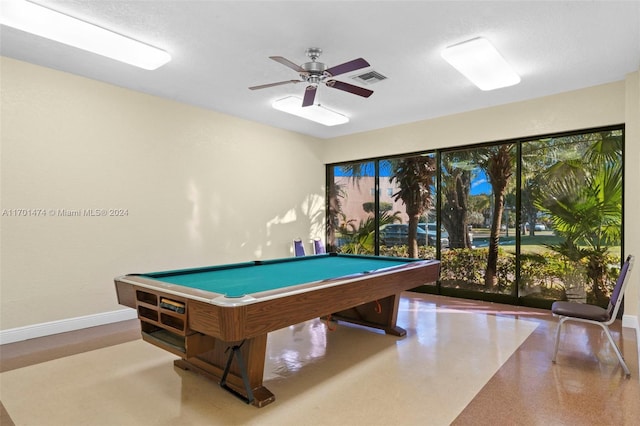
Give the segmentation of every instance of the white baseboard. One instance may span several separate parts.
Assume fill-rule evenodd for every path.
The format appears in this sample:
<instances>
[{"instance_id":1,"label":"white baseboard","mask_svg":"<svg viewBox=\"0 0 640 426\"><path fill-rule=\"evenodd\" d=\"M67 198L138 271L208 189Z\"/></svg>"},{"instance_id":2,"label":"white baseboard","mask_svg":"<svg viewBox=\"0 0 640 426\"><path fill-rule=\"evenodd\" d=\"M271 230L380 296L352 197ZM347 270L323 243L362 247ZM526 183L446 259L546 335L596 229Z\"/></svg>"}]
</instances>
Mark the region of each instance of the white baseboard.
<instances>
[{"instance_id":1,"label":"white baseboard","mask_svg":"<svg viewBox=\"0 0 640 426\"><path fill-rule=\"evenodd\" d=\"M622 326L624 327L631 328L635 329L637 333L640 331L640 325L638 317L633 315L623 315L622 318Z\"/></svg>"},{"instance_id":2,"label":"white baseboard","mask_svg":"<svg viewBox=\"0 0 640 426\"><path fill-rule=\"evenodd\" d=\"M623 315L622 322L623 327L626 327L635 329L636 335L638 354L638 360L639 372L640 370L640 317L636 316L628 315Z\"/></svg>"},{"instance_id":3,"label":"white baseboard","mask_svg":"<svg viewBox=\"0 0 640 426\"><path fill-rule=\"evenodd\" d=\"M136 311L132 309L124 309L120 310L55 321L10 329L0 331L0 345L22 341L30 339L62 333L86 328L118 322L133 319L137 317Z\"/></svg>"}]
</instances>

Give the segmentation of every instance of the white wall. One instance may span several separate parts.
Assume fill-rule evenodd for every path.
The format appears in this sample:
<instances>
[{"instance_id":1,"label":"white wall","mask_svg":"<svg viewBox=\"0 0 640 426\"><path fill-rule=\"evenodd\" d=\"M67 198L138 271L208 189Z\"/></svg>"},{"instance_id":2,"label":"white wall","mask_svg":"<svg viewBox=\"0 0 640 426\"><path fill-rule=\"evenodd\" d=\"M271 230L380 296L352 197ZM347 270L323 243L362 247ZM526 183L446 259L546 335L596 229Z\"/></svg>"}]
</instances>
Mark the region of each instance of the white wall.
<instances>
[{"instance_id":1,"label":"white wall","mask_svg":"<svg viewBox=\"0 0 640 426\"><path fill-rule=\"evenodd\" d=\"M626 123L626 157L627 165L625 177L625 251L640 257L640 221L634 220L636 207L640 204L640 193L637 189L640 184L640 122L638 84L640 73L636 72L628 76L626 80L546 97L464 113L332 139L324 143L323 162L329 163L448 147L503 140L602 126ZM624 325L636 327L640 305L640 259L632 274L626 300Z\"/></svg>"},{"instance_id":2,"label":"white wall","mask_svg":"<svg viewBox=\"0 0 640 426\"><path fill-rule=\"evenodd\" d=\"M6 58L1 58L1 199L0 328L4 330L122 309L116 302L113 278L122 274L290 256L292 238L322 236L324 224L324 167L316 150L319 140L285 131ZM126 216L84 217L84 209L126 209ZM39 209L26 216L10 216L17 209ZM82 216L61 217L61 210L80 210Z\"/></svg>"}]
</instances>

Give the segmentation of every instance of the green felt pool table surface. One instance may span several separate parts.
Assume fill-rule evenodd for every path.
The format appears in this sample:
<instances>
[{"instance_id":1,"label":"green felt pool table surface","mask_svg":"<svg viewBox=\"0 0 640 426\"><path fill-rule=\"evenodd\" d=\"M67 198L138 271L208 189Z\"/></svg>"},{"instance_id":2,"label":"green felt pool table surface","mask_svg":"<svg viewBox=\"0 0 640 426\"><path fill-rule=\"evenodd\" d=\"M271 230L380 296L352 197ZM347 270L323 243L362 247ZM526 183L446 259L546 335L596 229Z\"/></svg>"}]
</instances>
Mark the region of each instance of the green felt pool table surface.
<instances>
[{"instance_id":1,"label":"green felt pool table surface","mask_svg":"<svg viewBox=\"0 0 640 426\"><path fill-rule=\"evenodd\" d=\"M167 283L225 295L227 297L236 298L251 294L340 277L404 265L417 259L349 255L329 253L325 254L293 258L241 263L201 268L159 272L141 274L140 276Z\"/></svg>"}]
</instances>

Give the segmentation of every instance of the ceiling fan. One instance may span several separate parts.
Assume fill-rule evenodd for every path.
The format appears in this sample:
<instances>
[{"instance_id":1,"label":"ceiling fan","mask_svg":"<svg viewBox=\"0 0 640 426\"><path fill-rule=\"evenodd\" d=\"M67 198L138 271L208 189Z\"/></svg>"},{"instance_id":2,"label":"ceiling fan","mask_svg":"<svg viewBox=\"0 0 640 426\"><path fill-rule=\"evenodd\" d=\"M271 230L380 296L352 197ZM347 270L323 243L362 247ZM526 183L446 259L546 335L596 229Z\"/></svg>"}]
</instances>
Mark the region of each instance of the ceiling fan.
<instances>
[{"instance_id":1,"label":"ceiling fan","mask_svg":"<svg viewBox=\"0 0 640 426\"><path fill-rule=\"evenodd\" d=\"M305 91L302 106L304 107L312 105L314 103L317 87L321 82L328 87L344 91L367 98L373 94L373 91L347 83L332 79L332 77L359 69L371 66L366 60L360 58L338 65L329 68L323 63L316 61L323 51L319 48L308 48L305 53L312 61L298 65L281 56L270 56L269 58L286 66L299 73L301 80L289 80L256 86L249 87L249 89L254 90L262 89L281 85L304 82L309 83Z\"/></svg>"}]
</instances>

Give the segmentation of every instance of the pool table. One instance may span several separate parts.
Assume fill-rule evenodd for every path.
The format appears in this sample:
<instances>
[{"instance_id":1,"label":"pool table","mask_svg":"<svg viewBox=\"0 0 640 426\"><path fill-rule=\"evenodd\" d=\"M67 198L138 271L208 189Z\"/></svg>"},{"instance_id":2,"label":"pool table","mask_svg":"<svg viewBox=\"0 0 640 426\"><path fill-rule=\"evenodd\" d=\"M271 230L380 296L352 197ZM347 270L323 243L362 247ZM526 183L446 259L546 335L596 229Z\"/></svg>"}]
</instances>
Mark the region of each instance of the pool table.
<instances>
[{"instance_id":1,"label":"pool table","mask_svg":"<svg viewBox=\"0 0 640 426\"><path fill-rule=\"evenodd\" d=\"M272 331L318 317L354 323L383 330L390 335L403 336L407 333L396 325L400 292L438 280L439 261L329 253L318 255L240 263L171 271L124 275L114 279L119 303L137 310L143 339L180 357L174 364L180 368L197 372L217 381L223 387L249 403L261 407L275 400L274 395L262 384L265 361L267 334Z\"/></svg>"}]
</instances>

